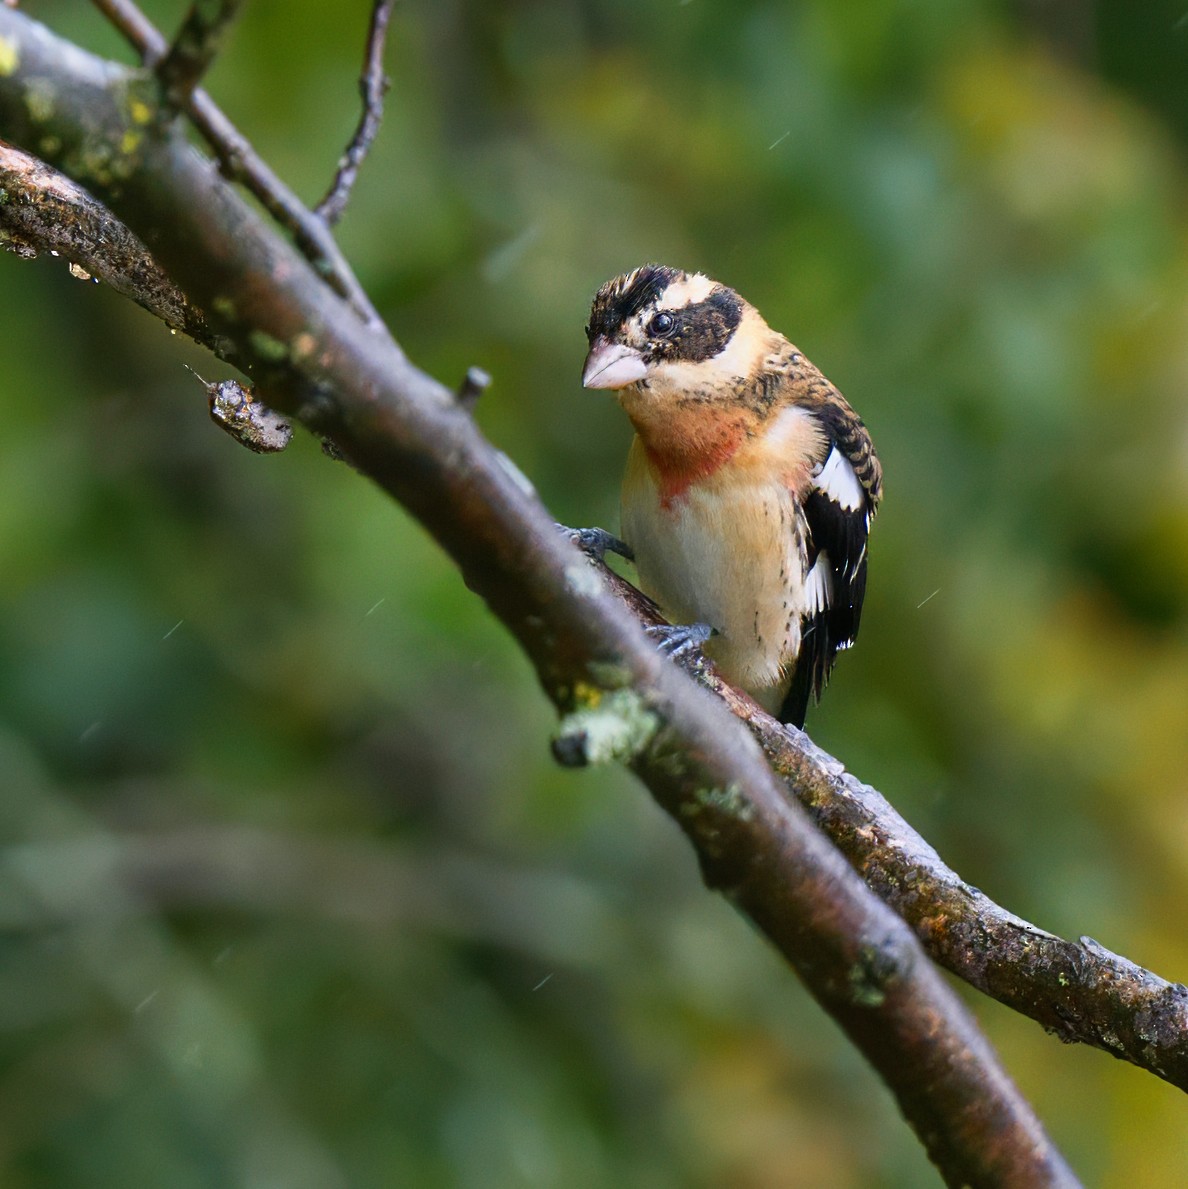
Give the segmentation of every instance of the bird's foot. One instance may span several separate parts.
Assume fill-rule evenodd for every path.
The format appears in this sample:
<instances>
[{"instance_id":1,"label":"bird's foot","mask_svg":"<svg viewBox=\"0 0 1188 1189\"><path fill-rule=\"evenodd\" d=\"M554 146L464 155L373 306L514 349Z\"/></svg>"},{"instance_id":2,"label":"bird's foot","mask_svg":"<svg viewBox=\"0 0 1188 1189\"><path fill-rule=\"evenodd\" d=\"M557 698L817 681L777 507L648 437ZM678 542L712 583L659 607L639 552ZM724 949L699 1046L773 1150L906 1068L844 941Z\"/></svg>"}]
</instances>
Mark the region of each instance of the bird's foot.
<instances>
[{"instance_id":1,"label":"bird's foot","mask_svg":"<svg viewBox=\"0 0 1188 1189\"><path fill-rule=\"evenodd\" d=\"M703 672L706 662L702 647L717 631L711 625L699 622L685 625L656 624L645 627L646 634L656 642L658 650L696 676Z\"/></svg>"},{"instance_id":2,"label":"bird's foot","mask_svg":"<svg viewBox=\"0 0 1188 1189\"><path fill-rule=\"evenodd\" d=\"M585 552L599 561L603 560L607 552L615 553L631 561L635 560L633 550L623 541L606 530L596 527L575 529L560 524L556 526L563 532L569 534L572 540Z\"/></svg>"}]
</instances>

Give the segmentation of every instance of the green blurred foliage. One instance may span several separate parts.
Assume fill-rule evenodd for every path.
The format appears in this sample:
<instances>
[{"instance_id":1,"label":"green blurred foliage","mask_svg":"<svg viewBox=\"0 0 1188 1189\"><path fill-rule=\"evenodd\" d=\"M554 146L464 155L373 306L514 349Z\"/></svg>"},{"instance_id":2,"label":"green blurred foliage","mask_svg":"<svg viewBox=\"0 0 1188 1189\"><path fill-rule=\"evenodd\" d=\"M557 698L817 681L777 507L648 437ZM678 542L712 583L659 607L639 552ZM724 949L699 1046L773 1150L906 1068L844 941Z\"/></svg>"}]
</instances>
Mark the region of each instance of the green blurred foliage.
<instances>
[{"instance_id":1,"label":"green blurred foliage","mask_svg":"<svg viewBox=\"0 0 1188 1189\"><path fill-rule=\"evenodd\" d=\"M0 1183L18 1188L133 1186L912 1186L938 1183L884 1091L759 938L701 885L680 834L620 771L559 774L546 756L551 715L522 657L416 524L306 437L278 458L253 457L213 429L185 363L214 376L219 366L110 293L71 278L59 262L0 258L0 774ZM394 19L388 118L340 233L345 248L409 355L449 384L477 363L495 377L476 414L564 522L613 524L627 427L612 402L578 387L587 301L601 280L651 258L706 271L740 289L840 384L870 424L887 471L862 638L809 723L815 738L888 795L963 875L1017 912L1066 935L1085 933L1174 979L1188 980L1188 213L1184 198L1186 15L1167 5L1061 4L1061 37L1045 4L693 0L408 0ZM298 192L317 200L356 117L355 79L369 4L248 4L209 88ZM970 996L1006 1062L1087 1184L1155 1189L1188 1180L1181 1094L1099 1053L1061 1047L1026 1020ZM27 9L100 53L128 55L89 4L27 2ZM160 0L148 9L168 29L185 6Z\"/></svg>"}]
</instances>

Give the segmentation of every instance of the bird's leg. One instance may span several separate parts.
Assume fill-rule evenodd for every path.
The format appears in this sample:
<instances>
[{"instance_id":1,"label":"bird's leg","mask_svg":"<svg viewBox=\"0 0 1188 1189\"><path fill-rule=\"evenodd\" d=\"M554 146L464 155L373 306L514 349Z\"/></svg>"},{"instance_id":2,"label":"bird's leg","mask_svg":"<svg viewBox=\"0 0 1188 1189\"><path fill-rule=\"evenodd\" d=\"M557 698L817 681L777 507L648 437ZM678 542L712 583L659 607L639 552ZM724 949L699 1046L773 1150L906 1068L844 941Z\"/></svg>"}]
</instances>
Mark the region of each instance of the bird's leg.
<instances>
[{"instance_id":1,"label":"bird's leg","mask_svg":"<svg viewBox=\"0 0 1188 1189\"><path fill-rule=\"evenodd\" d=\"M585 552L599 561L603 560L607 552L615 553L630 561L634 561L634 553L630 546L606 530L598 527L575 529L560 524L556 526L563 532L569 534L576 544Z\"/></svg>"}]
</instances>

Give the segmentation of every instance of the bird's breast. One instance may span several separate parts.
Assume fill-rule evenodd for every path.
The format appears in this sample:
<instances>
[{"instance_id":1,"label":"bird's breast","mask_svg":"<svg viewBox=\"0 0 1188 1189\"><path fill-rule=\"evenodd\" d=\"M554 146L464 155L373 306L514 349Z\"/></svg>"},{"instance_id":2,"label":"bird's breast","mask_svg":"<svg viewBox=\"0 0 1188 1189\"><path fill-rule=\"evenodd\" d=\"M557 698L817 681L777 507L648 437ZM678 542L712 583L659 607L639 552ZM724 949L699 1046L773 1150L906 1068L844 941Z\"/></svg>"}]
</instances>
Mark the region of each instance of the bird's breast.
<instances>
[{"instance_id":1,"label":"bird's breast","mask_svg":"<svg viewBox=\"0 0 1188 1189\"><path fill-rule=\"evenodd\" d=\"M706 648L725 676L771 706L778 704L787 683L788 669L799 649L807 550L804 517L793 489L779 472L770 473L733 459L679 485L655 466L639 437L631 448L622 491L622 533L635 552L640 585L675 623L707 622L719 632Z\"/></svg>"},{"instance_id":2,"label":"bird's breast","mask_svg":"<svg viewBox=\"0 0 1188 1189\"><path fill-rule=\"evenodd\" d=\"M693 486L705 482L734 459L754 431L745 413L724 411L710 399L702 401L695 396L686 398L680 407L673 408L663 402L639 402L628 410L635 427L660 499L666 506L674 504Z\"/></svg>"}]
</instances>

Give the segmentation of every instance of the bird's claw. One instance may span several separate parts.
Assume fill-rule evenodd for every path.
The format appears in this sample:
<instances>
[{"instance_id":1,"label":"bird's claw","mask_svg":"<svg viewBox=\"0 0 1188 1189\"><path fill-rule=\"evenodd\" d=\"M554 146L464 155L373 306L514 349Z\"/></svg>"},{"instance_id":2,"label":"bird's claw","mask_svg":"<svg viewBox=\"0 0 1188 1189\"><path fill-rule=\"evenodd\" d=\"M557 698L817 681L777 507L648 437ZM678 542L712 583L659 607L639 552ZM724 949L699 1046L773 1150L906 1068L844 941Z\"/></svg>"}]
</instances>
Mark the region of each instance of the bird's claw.
<instances>
[{"instance_id":1,"label":"bird's claw","mask_svg":"<svg viewBox=\"0 0 1188 1189\"><path fill-rule=\"evenodd\" d=\"M646 634L656 642L658 651L696 673L704 666L705 658L701 651L703 645L716 633L711 625L701 622L684 625L657 624L645 627Z\"/></svg>"},{"instance_id":2,"label":"bird's claw","mask_svg":"<svg viewBox=\"0 0 1188 1189\"><path fill-rule=\"evenodd\" d=\"M634 553L628 544L604 529L596 527L575 529L559 524L558 528L569 535L582 550L599 561L603 560L607 552L615 553L630 561L634 561Z\"/></svg>"}]
</instances>

